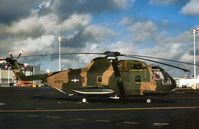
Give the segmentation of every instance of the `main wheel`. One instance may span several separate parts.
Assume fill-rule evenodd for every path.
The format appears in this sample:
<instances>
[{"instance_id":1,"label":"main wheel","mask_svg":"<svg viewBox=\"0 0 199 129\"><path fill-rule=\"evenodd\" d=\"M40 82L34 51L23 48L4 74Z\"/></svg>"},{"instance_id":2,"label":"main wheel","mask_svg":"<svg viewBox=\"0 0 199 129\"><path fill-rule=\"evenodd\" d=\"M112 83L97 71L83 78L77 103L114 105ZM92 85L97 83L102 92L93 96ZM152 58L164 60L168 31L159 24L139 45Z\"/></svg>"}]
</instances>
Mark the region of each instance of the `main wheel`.
<instances>
[{"instance_id":1,"label":"main wheel","mask_svg":"<svg viewBox=\"0 0 199 129\"><path fill-rule=\"evenodd\" d=\"M150 98L147 98L146 101L146 103L150 104L152 101Z\"/></svg>"}]
</instances>

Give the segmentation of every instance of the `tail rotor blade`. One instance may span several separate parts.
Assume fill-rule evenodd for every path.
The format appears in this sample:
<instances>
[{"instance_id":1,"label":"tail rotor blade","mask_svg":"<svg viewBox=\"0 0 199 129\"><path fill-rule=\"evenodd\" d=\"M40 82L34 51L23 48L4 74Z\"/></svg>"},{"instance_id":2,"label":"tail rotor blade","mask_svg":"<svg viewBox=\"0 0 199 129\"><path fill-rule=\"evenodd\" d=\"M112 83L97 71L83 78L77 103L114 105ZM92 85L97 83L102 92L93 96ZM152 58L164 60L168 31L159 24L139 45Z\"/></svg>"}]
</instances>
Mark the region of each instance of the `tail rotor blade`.
<instances>
[{"instance_id":1,"label":"tail rotor blade","mask_svg":"<svg viewBox=\"0 0 199 129\"><path fill-rule=\"evenodd\" d=\"M17 57L17 59L19 59L23 53L23 50L21 50L21 51Z\"/></svg>"},{"instance_id":2,"label":"tail rotor blade","mask_svg":"<svg viewBox=\"0 0 199 129\"><path fill-rule=\"evenodd\" d=\"M9 52L10 57L13 58L14 58L12 54L12 52Z\"/></svg>"}]
</instances>

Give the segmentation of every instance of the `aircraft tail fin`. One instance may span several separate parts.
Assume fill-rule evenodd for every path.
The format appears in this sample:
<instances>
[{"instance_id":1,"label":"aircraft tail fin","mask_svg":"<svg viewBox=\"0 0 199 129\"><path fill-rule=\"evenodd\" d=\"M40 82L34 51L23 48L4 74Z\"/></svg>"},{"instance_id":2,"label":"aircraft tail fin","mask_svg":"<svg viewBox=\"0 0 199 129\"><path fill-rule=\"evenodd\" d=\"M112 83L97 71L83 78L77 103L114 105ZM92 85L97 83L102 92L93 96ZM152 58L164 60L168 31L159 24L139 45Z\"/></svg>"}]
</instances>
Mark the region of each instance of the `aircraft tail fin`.
<instances>
[{"instance_id":1,"label":"aircraft tail fin","mask_svg":"<svg viewBox=\"0 0 199 129\"><path fill-rule=\"evenodd\" d=\"M18 63L18 61L14 59L8 59L7 57L6 61L8 66L12 69L14 73L17 78L17 80L31 81L36 80L43 80L41 81L45 82L48 75L49 74L39 74L26 76L24 73L23 69L26 69L27 65L20 63Z\"/></svg>"},{"instance_id":2,"label":"aircraft tail fin","mask_svg":"<svg viewBox=\"0 0 199 129\"><path fill-rule=\"evenodd\" d=\"M27 81L40 80L45 81L48 75L46 74L41 74L26 76L24 73L23 69L26 69L27 65L23 64L18 62L17 59L20 57L18 56L16 60L13 56L3 59L0 60L4 60L7 64L7 67L13 70L13 71L15 75L17 80Z\"/></svg>"},{"instance_id":3,"label":"aircraft tail fin","mask_svg":"<svg viewBox=\"0 0 199 129\"><path fill-rule=\"evenodd\" d=\"M19 62L15 59L11 57L12 58L6 58L5 60L7 64L7 67L12 69L14 73L17 78L17 79L22 80L24 80L21 78L25 77L25 74L24 74L22 69L23 65L24 64L17 63Z\"/></svg>"}]
</instances>

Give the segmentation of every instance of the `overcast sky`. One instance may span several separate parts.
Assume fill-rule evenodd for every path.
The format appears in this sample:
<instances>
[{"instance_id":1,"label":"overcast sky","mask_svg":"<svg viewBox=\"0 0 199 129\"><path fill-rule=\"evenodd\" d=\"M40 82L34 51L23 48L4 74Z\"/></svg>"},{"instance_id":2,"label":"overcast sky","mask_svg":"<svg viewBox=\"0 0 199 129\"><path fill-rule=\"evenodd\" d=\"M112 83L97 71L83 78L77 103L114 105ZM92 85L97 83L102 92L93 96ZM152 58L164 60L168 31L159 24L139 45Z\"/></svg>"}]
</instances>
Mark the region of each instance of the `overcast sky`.
<instances>
[{"instance_id":1,"label":"overcast sky","mask_svg":"<svg viewBox=\"0 0 199 129\"><path fill-rule=\"evenodd\" d=\"M193 27L199 25L199 0L13 0L0 0L0 55L3 57L8 56L8 52L12 50L15 55L21 50L24 49L24 55L45 54L58 52L58 36L63 37L62 46L62 52L103 52L109 50L130 54L137 54L174 59L180 61L193 62L193 38L192 31ZM43 57L41 58L24 58L23 61L32 64L40 64L43 70L49 69L52 71L58 70L58 57ZM89 62L94 56L82 56L64 56L62 62L62 68L73 68L82 67ZM178 70L164 66L163 67L175 76L183 76L184 73ZM191 70L193 66L182 65L182 66ZM198 44L199 40L199 34L196 34L196 43ZM199 64L199 52L198 52L197 61ZM196 49L199 51L199 45L196 45Z\"/></svg>"}]
</instances>

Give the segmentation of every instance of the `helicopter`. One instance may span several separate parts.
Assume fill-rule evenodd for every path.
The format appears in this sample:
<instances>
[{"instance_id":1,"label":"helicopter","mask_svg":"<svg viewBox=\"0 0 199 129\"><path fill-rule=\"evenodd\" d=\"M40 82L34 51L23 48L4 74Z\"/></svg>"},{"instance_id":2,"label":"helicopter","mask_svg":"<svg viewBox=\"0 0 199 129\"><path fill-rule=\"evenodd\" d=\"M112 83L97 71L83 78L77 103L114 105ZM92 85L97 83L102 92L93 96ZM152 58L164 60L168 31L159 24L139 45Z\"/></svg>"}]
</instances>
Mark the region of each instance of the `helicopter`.
<instances>
[{"instance_id":1,"label":"helicopter","mask_svg":"<svg viewBox=\"0 0 199 129\"><path fill-rule=\"evenodd\" d=\"M155 65L149 65L145 62L141 60L149 61L165 65L179 69L188 72L189 70L183 68L149 59L145 56L122 54L116 51L107 51L103 53L66 53L70 55L73 54L89 54L104 55L99 57L94 58L86 67L82 68L65 70L48 73L25 76L22 69L23 64L16 61L22 56L23 51L15 58L10 52L10 57L5 58L0 60L4 60L7 64L13 71L18 80L30 81L35 80L41 80L45 83L59 91L70 96L76 95L81 97L81 101L84 103L88 102L88 99L92 97L106 97L114 99L122 99L131 97L136 96L144 96L146 99L146 103L151 103L152 101L151 96L166 95L176 88L176 82L164 69L159 66ZM132 59L119 60L118 57L127 57Z\"/></svg>"}]
</instances>

